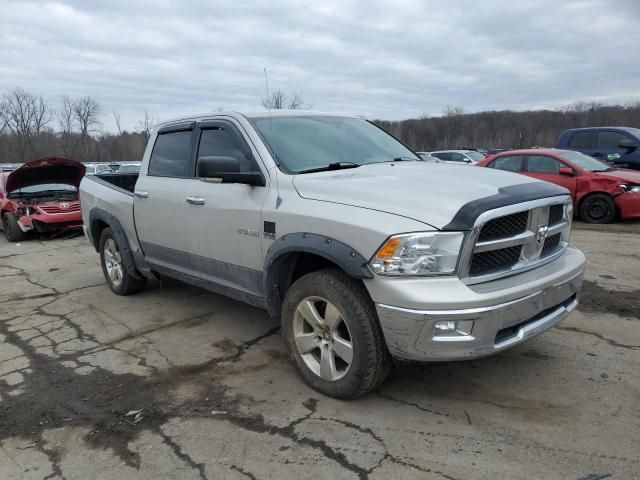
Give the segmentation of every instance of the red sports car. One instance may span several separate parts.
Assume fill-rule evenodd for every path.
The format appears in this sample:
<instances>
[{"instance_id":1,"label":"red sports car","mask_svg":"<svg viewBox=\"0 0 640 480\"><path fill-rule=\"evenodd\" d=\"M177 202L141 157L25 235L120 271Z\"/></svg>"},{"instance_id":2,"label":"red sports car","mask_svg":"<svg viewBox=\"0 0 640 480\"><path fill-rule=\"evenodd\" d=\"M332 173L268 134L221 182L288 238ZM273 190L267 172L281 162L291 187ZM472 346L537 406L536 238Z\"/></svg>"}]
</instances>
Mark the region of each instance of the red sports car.
<instances>
[{"instance_id":1,"label":"red sports car","mask_svg":"<svg viewBox=\"0 0 640 480\"><path fill-rule=\"evenodd\" d=\"M78 196L78 188L81 180L85 173L85 167L79 162L65 158L49 157L26 163L12 172L0 173L0 211L2 219L2 228L7 239L12 242L22 241L29 232L45 233L52 232L62 233L82 227L81 211Z\"/></svg>"},{"instance_id":2,"label":"red sports car","mask_svg":"<svg viewBox=\"0 0 640 480\"><path fill-rule=\"evenodd\" d=\"M567 188L573 197L575 210L583 221L590 223L611 223L618 215L623 219L640 219L640 171L619 169L603 163L587 155L578 152L558 149L528 149L503 152L489 157L478 163L476 166L494 168L519 173L556 184Z\"/></svg>"}]
</instances>

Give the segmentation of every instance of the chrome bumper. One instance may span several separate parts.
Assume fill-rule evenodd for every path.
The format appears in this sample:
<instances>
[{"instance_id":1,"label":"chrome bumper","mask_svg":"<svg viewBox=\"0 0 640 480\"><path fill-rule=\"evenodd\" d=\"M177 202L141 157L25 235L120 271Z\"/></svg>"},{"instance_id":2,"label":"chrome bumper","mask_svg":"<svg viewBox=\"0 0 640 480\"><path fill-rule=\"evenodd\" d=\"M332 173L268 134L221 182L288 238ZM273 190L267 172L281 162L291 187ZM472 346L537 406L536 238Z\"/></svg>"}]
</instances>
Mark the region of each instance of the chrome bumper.
<instances>
[{"instance_id":1,"label":"chrome bumper","mask_svg":"<svg viewBox=\"0 0 640 480\"><path fill-rule=\"evenodd\" d=\"M486 307L450 310L420 310L408 309L376 303L376 307L387 345L391 354L399 360L410 361L446 361L472 359L488 356L523 342L549 329L567 317L577 306L577 297L582 285L584 271L581 267L579 273L521 298ZM461 336L439 337L434 335L435 322L452 320L472 320L474 324L470 334Z\"/></svg>"}]
</instances>

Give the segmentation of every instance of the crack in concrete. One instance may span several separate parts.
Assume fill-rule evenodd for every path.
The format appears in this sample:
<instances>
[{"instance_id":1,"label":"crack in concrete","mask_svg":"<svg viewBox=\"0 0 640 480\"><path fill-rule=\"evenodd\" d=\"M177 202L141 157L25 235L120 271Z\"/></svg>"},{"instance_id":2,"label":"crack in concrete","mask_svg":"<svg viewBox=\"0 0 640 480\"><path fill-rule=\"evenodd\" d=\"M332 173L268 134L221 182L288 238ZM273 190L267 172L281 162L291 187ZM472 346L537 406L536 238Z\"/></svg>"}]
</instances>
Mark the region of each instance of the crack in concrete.
<instances>
[{"instance_id":1,"label":"crack in concrete","mask_svg":"<svg viewBox=\"0 0 640 480\"><path fill-rule=\"evenodd\" d=\"M156 429L157 433L162 437L163 441L173 452L173 453L185 463L198 472L201 480L208 480L205 470L205 465L202 463L198 463L193 460L189 455L182 451L181 446L173 440L170 436L165 433L160 429Z\"/></svg>"},{"instance_id":2,"label":"crack in concrete","mask_svg":"<svg viewBox=\"0 0 640 480\"><path fill-rule=\"evenodd\" d=\"M382 398L390 401L409 406L413 407L421 411L429 413L440 416L451 417L450 413L445 413L441 412L428 408L422 406L416 403L410 402L400 399L393 397L390 394L382 393L379 389L373 392L373 393Z\"/></svg>"},{"instance_id":3,"label":"crack in concrete","mask_svg":"<svg viewBox=\"0 0 640 480\"><path fill-rule=\"evenodd\" d=\"M228 467L231 469L237 471L243 475L244 476L252 480L257 480L256 476L240 467L234 464L233 464Z\"/></svg>"},{"instance_id":4,"label":"crack in concrete","mask_svg":"<svg viewBox=\"0 0 640 480\"><path fill-rule=\"evenodd\" d=\"M555 327L556 330L580 333L593 336L600 340L605 342L614 347L627 349L632 350L640 350L640 345L635 345L623 344L602 335L596 332L575 327L565 326L559 326Z\"/></svg>"}]
</instances>

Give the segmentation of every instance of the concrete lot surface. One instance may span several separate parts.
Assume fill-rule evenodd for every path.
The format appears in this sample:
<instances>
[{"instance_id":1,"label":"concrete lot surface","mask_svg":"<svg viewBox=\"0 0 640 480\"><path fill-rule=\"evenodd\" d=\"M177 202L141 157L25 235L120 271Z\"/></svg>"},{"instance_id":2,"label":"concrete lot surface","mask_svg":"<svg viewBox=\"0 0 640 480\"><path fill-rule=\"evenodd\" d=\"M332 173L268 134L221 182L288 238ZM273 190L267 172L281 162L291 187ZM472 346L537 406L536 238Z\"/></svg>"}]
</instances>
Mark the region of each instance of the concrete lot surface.
<instances>
[{"instance_id":1,"label":"concrete lot surface","mask_svg":"<svg viewBox=\"0 0 640 480\"><path fill-rule=\"evenodd\" d=\"M590 263L580 309L555 329L505 353L479 361L435 365L396 372L375 393L349 403L324 397L304 385L285 355L277 321L257 309L178 283L152 285L141 294L118 298L106 287L96 254L81 236L72 240L30 241L11 245L0 239L0 479L282 479L286 478L343 479L583 479L606 474L615 479L640 478L640 224L574 228L573 243L584 250Z\"/></svg>"}]
</instances>

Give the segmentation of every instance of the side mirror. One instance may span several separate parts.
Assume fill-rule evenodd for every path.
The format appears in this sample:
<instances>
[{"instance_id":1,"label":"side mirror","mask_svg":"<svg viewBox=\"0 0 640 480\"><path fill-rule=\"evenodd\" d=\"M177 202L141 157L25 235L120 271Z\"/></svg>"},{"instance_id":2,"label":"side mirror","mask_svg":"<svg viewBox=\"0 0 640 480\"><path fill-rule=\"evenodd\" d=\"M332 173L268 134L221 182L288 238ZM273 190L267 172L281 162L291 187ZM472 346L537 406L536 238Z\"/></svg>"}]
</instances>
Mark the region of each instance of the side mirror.
<instances>
[{"instance_id":1,"label":"side mirror","mask_svg":"<svg viewBox=\"0 0 640 480\"><path fill-rule=\"evenodd\" d=\"M638 146L638 145L632 141L628 139L625 139L620 142L618 146L620 148L624 148L629 150L633 150L639 147Z\"/></svg>"},{"instance_id":2,"label":"side mirror","mask_svg":"<svg viewBox=\"0 0 640 480\"><path fill-rule=\"evenodd\" d=\"M265 186L265 181L260 172L240 172L240 163L237 158L224 156L208 156L199 158L197 164L197 177L204 181L212 181L222 183L231 183L244 184L252 186Z\"/></svg>"},{"instance_id":3,"label":"side mirror","mask_svg":"<svg viewBox=\"0 0 640 480\"><path fill-rule=\"evenodd\" d=\"M574 176L574 172L572 168L566 167L560 167L559 170L559 174L562 175L570 176Z\"/></svg>"}]
</instances>

